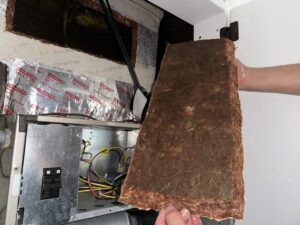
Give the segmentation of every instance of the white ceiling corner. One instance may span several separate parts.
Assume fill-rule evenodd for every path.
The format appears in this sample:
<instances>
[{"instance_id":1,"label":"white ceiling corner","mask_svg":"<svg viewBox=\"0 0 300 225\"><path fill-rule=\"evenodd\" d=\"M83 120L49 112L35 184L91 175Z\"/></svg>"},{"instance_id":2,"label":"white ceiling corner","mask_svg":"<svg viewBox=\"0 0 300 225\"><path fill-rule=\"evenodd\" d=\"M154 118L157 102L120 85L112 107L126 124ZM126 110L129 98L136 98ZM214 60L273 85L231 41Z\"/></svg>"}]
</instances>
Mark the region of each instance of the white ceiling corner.
<instances>
[{"instance_id":1,"label":"white ceiling corner","mask_svg":"<svg viewBox=\"0 0 300 225\"><path fill-rule=\"evenodd\" d=\"M190 23L193 25L197 24L207 19L217 15L222 12L228 12L230 9L229 2L227 2L231 0L149 0L149 1L165 10ZM239 0L234 0L237 1ZM247 0L242 0L245 1Z\"/></svg>"},{"instance_id":2,"label":"white ceiling corner","mask_svg":"<svg viewBox=\"0 0 300 225\"><path fill-rule=\"evenodd\" d=\"M230 9L232 9L247 3L253 0L228 0L228 2Z\"/></svg>"}]
</instances>

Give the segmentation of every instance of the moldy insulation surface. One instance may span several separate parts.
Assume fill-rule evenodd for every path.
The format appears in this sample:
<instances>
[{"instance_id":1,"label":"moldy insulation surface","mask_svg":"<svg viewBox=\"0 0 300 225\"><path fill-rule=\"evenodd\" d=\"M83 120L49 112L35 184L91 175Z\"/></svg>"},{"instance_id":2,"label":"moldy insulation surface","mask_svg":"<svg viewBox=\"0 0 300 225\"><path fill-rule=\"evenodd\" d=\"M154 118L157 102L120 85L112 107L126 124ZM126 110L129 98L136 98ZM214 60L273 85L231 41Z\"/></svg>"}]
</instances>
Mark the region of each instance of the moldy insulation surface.
<instances>
[{"instance_id":1,"label":"moldy insulation surface","mask_svg":"<svg viewBox=\"0 0 300 225\"><path fill-rule=\"evenodd\" d=\"M120 201L144 209L154 209L159 210L172 204L179 209L186 208L196 215L219 219L232 217L240 220L243 216L244 203L243 160L243 152L241 134L242 119L238 91L237 72L234 53L235 47L233 43L226 39L219 39L177 44L168 46L154 90L146 118L142 126L135 150L134 158L130 168L128 176L123 186Z\"/></svg>"}]
</instances>

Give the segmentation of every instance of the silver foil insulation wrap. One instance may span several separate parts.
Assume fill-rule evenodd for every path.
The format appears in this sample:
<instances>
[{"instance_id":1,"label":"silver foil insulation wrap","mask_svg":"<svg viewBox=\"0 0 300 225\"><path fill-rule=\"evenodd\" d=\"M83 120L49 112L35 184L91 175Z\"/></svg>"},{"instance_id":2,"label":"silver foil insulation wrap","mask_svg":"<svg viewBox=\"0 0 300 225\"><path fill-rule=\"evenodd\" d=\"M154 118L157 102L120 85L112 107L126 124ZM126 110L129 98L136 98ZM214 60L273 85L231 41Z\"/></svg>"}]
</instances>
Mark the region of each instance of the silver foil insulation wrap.
<instances>
[{"instance_id":1,"label":"silver foil insulation wrap","mask_svg":"<svg viewBox=\"0 0 300 225\"><path fill-rule=\"evenodd\" d=\"M1 15L5 15L7 4L7 0L0 0L0 15L3 14Z\"/></svg>"},{"instance_id":2,"label":"silver foil insulation wrap","mask_svg":"<svg viewBox=\"0 0 300 225\"><path fill-rule=\"evenodd\" d=\"M58 113L77 114L86 115L102 121L138 121L137 117L133 115L130 109L131 100L134 93L132 84L119 81L110 80L103 78L89 78L72 73L69 71L40 64L27 62L19 59L11 59L1 63L7 64L8 69L6 85L3 104L1 103L3 114L28 114L32 115L41 114Z\"/></svg>"}]
</instances>

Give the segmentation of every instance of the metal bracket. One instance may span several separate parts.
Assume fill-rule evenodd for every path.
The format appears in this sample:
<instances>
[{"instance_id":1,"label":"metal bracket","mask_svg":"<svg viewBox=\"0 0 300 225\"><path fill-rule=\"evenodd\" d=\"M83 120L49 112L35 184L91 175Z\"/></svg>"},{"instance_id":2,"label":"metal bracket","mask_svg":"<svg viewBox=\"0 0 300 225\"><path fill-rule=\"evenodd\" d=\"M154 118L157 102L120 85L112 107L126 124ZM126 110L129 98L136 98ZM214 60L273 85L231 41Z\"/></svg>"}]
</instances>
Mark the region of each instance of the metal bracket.
<instances>
[{"instance_id":1,"label":"metal bracket","mask_svg":"<svg viewBox=\"0 0 300 225\"><path fill-rule=\"evenodd\" d=\"M220 29L220 38L225 38L229 39L233 41L237 41L239 38L239 32L238 25L238 21L236 21L232 23L231 22L230 27L224 27Z\"/></svg>"}]
</instances>

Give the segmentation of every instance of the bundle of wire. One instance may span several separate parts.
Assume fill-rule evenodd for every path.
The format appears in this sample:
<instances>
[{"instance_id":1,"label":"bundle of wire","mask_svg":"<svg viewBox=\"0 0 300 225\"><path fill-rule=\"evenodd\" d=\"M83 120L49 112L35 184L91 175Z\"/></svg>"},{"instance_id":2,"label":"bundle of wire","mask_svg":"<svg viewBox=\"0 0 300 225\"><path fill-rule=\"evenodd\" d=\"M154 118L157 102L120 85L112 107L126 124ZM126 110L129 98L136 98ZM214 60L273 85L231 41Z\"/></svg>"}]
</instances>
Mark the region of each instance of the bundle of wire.
<instances>
[{"instance_id":1,"label":"bundle of wire","mask_svg":"<svg viewBox=\"0 0 300 225\"><path fill-rule=\"evenodd\" d=\"M81 176L80 175L79 179L85 186L80 186L79 191L80 193L89 192L97 199L117 199L120 194L120 190L122 182L116 182L126 177L127 169L129 165L129 158L126 150L132 150L134 147L122 148L120 147L102 148L102 150L94 156L93 156L91 152L86 152L86 148L91 145L89 141L83 141L83 147L81 153L81 161L89 165L85 177ZM109 181L103 177L99 175L96 169L96 164L95 162L97 158L105 153L109 154L110 152L114 152L118 153L119 157L119 164L123 158L123 162L126 168L124 172L115 177L112 182Z\"/></svg>"}]
</instances>

